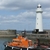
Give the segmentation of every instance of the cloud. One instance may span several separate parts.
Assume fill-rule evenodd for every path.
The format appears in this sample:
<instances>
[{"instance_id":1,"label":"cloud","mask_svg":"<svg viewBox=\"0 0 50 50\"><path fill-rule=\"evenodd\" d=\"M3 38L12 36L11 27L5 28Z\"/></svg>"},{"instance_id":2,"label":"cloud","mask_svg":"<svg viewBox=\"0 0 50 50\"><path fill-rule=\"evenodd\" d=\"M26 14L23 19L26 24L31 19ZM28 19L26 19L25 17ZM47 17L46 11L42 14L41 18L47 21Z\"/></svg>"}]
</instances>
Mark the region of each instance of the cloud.
<instances>
[{"instance_id":1,"label":"cloud","mask_svg":"<svg viewBox=\"0 0 50 50\"><path fill-rule=\"evenodd\" d=\"M50 17L50 11L49 13L50 9L50 0L0 0L0 11L1 9L8 10L20 10L18 9L22 10L21 9L23 10L24 8L25 12L21 12L21 13L15 16L15 15L8 17L3 17L3 19L9 19L14 18L12 19L17 18L18 19L19 17L20 19L25 17L27 19L28 18L29 19L33 18L33 15L35 18L36 8L39 3L43 6L42 7L43 11L47 13L44 14L43 12L43 16L46 17ZM46 16L46 14L47 14L47 15ZM30 18L30 16L31 16L31 17Z\"/></svg>"},{"instance_id":2,"label":"cloud","mask_svg":"<svg viewBox=\"0 0 50 50\"><path fill-rule=\"evenodd\" d=\"M5 23L3 24L7 23L5 24L10 23L18 23L20 21L16 20L12 20L14 19L10 20L4 20L0 21L0 25L1 24Z\"/></svg>"},{"instance_id":3,"label":"cloud","mask_svg":"<svg viewBox=\"0 0 50 50\"><path fill-rule=\"evenodd\" d=\"M27 11L23 12L19 13L21 14L15 15L4 16L0 16L0 23L22 23L27 22L32 20L35 16L35 12ZM29 20L30 18L31 20Z\"/></svg>"},{"instance_id":4,"label":"cloud","mask_svg":"<svg viewBox=\"0 0 50 50\"><path fill-rule=\"evenodd\" d=\"M9 10L7 9L11 10L15 10L24 9L28 10L29 9L35 9L38 3L39 5L39 3L44 6L42 7L45 8L50 7L50 0L0 0L0 9L2 9Z\"/></svg>"},{"instance_id":5,"label":"cloud","mask_svg":"<svg viewBox=\"0 0 50 50\"><path fill-rule=\"evenodd\" d=\"M12 15L4 16L0 16L0 23L14 23L23 22L24 24L25 21L28 22L26 21L31 22L32 22L32 21L36 16L36 10L35 12L31 11L24 11L26 12L22 12L17 15ZM43 14L43 18L50 18L50 12L48 12L44 11Z\"/></svg>"},{"instance_id":6,"label":"cloud","mask_svg":"<svg viewBox=\"0 0 50 50\"><path fill-rule=\"evenodd\" d=\"M50 12L43 12L43 17L46 18L50 18Z\"/></svg>"},{"instance_id":7,"label":"cloud","mask_svg":"<svg viewBox=\"0 0 50 50\"><path fill-rule=\"evenodd\" d=\"M50 8L46 7L48 8L44 9L46 11L50 12Z\"/></svg>"},{"instance_id":8,"label":"cloud","mask_svg":"<svg viewBox=\"0 0 50 50\"><path fill-rule=\"evenodd\" d=\"M27 23L31 22L30 23L34 20L35 17L36 19L36 12L30 11L26 11L24 12L19 13L21 14L15 15L4 16L0 16L0 23L20 23L29 22ZM43 12L43 18L50 18L50 12Z\"/></svg>"}]
</instances>

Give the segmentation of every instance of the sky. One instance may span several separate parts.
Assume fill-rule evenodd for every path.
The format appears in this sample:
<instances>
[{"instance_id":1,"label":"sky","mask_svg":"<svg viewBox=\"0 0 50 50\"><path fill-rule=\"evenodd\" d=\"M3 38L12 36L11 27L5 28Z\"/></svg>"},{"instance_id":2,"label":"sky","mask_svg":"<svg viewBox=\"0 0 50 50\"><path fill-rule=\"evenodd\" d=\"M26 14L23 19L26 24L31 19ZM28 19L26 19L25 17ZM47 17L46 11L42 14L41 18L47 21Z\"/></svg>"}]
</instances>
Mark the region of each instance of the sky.
<instances>
[{"instance_id":1,"label":"sky","mask_svg":"<svg viewBox=\"0 0 50 50\"><path fill-rule=\"evenodd\" d=\"M36 17L36 13L37 5L40 4L41 4L43 12L42 16L43 18L43 29L50 29L50 0L0 0L0 30L14 29L19 30L31 30L35 29Z\"/></svg>"}]
</instances>

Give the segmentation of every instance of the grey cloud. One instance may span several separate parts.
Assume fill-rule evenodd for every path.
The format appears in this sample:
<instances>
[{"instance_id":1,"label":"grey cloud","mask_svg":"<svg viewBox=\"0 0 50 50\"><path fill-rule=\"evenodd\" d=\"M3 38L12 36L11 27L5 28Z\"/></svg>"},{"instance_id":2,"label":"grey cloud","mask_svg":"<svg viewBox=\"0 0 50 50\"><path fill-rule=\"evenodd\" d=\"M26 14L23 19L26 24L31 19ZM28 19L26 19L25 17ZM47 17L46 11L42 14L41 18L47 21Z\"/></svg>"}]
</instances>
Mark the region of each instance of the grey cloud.
<instances>
[{"instance_id":1,"label":"grey cloud","mask_svg":"<svg viewBox=\"0 0 50 50\"><path fill-rule=\"evenodd\" d=\"M27 11L23 12L17 15L10 15L9 17L7 16L2 17L4 16L0 16L0 22L4 23L7 22L7 23L12 22L19 22L17 21L21 22L26 21L31 21L36 18L36 13L31 11ZM46 13L48 12L43 12L43 18L50 18L50 12Z\"/></svg>"},{"instance_id":2,"label":"grey cloud","mask_svg":"<svg viewBox=\"0 0 50 50\"><path fill-rule=\"evenodd\" d=\"M2 9L6 8L4 9L14 9L12 8L17 9L28 9L26 10L31 9L35 9L38 3L39 4L40 3L43 7L44 8L50 7L50 1L48 0L2 0L0 3L0 7L5 7Z\"/></svg>"},{"instance_id":3,"label":"grey cloud","mask_svg":"<svg viewBox=\"0 0 50 50\"><path fill-rule=\"evenodd\" d=\"M17 23L22 22L20 23L27 21L28 22L32 22L36 17L36 12L30 11L26 11L24 12L19 13L21 14L15 15L4 16L0 16L0 24L5 23L13 23L11 22L15 23L16 22ZM43 12L43 18L50 18L50 12Z\"/></svg>"},{"instance_id":4,"label":"grey cloud","mask_svg":"<svg viewBox=\"0 0 50 50\"><path fill-rule=\"evenodd\" d=\"M26 11L26 12L21 13L17 15L16 15L4 16L5 17L1 16L0 19L0 23L7 23L14 22L12 23L17 22L29 21L29 17L30 19L33 18L35 16L34 12L30 12Z\"/></svg>"}]
</instances>

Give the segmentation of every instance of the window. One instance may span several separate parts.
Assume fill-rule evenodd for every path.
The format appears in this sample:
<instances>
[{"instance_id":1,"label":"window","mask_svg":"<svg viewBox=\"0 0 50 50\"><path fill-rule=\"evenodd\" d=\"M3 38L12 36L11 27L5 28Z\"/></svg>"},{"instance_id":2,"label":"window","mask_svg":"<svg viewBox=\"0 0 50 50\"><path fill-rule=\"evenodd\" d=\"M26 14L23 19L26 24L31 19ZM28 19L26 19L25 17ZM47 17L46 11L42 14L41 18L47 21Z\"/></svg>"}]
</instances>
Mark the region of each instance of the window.
<instances>
[{"instance_id":1,"label":"window","mask_svg":"<svg viewBox=\"0 0 50 50\"><path fill-rule=\"evenodd\" d=\"M37 24L38 26L38 23Z\"/></svg>"},{"instance_id":2,"label":"window","mask_svg":"<svg viewBox=\"0 0 50 50\"><path fill-rule=\"evenodd\" d=\"M38 18L37 17L37 19L38 19Z\"/></svg>"}]
</instances>

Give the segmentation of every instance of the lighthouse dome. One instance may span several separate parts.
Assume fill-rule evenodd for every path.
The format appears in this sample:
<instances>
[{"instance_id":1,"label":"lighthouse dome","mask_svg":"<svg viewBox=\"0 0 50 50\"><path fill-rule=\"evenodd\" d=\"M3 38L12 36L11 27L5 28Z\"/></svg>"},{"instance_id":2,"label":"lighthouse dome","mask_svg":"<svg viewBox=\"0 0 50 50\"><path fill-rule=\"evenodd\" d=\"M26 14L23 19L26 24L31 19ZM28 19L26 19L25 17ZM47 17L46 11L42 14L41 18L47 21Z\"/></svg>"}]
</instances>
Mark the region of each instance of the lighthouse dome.
<instances>
[{"instance_id":1,"label":"lighthouse dome","mask_svg":"<svg viewBox=\"0 0 50 50\"><path fill-rule=\"evenodd\" d=\"M37 8L36 13L42 13L43 12L40 4L38 4Z\"/></svg>"},{"instance_id":2,"label":"lighthouse dome","mask_svg":"<svg viewBox=\"0 0 50 50\"><path fill-rule=\"evenodd\" d=\"M37 8L41 8L41 7L40 3L37 7Z\"/></svg>"}]
</instances>

